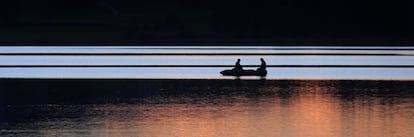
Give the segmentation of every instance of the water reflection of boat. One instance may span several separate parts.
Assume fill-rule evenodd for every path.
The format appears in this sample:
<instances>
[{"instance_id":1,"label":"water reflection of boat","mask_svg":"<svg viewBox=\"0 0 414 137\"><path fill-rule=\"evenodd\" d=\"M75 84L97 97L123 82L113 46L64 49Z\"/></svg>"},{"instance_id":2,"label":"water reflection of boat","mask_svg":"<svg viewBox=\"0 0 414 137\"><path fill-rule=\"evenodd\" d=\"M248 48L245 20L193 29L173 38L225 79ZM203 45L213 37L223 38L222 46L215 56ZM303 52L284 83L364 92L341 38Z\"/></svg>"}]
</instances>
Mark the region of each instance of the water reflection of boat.
<instances>
[{"instance_id":1,"label":"water reflection of boat","mask_svg":"<svg viewBox=\"0 0 414 137\"><path fill-rule=\"evenodd\" d=\"M257 69L259 70L241 70L227 69L229 70L224 70L220 72L222 75L227 76L265 76L267 75L267 71L265 70Z\"/></svg>"}]
</instances>

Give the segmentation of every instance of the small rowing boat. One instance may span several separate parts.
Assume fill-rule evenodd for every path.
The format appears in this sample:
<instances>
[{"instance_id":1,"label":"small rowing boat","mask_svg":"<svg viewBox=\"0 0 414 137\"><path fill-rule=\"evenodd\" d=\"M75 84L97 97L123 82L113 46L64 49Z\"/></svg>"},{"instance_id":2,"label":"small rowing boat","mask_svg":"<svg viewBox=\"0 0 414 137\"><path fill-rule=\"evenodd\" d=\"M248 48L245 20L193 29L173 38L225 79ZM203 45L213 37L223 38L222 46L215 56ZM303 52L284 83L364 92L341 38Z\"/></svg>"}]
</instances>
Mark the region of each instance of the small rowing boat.
<instances>
[{"instance_id":1,"label":"small rowing boat","mask_svg":"<svg viewBox=\"0 0 414 137\"><path fill-rule=\"evenodd\" d=\"M241 70L227 69L229 70L224 70L220 72L222 75L227 76L265 76L267 75L267 71L265 70L260 69L256 70Z\"/></svg>"}]
</instances>

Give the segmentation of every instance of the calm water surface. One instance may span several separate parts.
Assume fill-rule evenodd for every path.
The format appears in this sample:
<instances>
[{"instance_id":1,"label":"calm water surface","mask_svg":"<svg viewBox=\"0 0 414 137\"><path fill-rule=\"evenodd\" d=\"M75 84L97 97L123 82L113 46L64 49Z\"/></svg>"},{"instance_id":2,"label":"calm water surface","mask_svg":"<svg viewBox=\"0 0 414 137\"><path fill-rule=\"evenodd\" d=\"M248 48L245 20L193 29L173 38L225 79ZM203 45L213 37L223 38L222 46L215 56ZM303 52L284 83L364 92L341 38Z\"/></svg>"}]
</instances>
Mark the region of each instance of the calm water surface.
<instances>
[{"instance_id":1,"label":"calm water surface","mask_svg":"<svg viewBox=\"0 0 414 137\"><path fill-rule=\"evenodd\" d=\"M37 46L17 47L0 47L0 136L106 136L173 137L337 137L414 137L414 47L320 47L316 46L310 47L293 46L287 47L270 46L254 47L185 47L181 46L171 47L119 47L115 46L99 47L90 46L84 47L41 47ZM259 57L265 58L269 67L267 81L262 81L257 77L243 77L239 81L232 77L221 76L218 72L232 67L221 67L225 65L233 65L237 57L242 59L242 65L260 65ZM278 67L278 65L343 65L343 67ZM140 79L142 83L119 84L124 79L135 80ZM91 85L79 84L84 79L99 80ZM13 83L13 79L31 79L26 81ZM97 67L92 65L114 65L116 67ZM70 79L74 81L61 82L59 86L56 81ZM112 79L114 82L98 82L103 79ZM53 82L41 83L41 79L48 79ZM152 65L165 65L165 67L149 67ZM347 65L360 65L363 67L347 67ZM364 65L377 65L377 67L364 67ZM172 81L159 82L168 79ZM186 65L191 67L178 67ZM194 82L201 79L205 81Z\"/></svg>"},{"instance_id":2,"label":"calm water surface","mask_svg":"<svg viewBox=\"0 0 414 137\"><path fill-rule=\"evenodd\" d=\"M337 81L281 81L262 85L237 84L224 86L202 86L194 85L181 91L176 87L161 87L164 92L145 97L114 97L107 100L93 103L72 103L64 102L49 104L9 105L2 107L0 118L0 135L5 136L129 136L152 137L191 137L195 136L206 137L220 137L224 136L237 137L246 137L261 136L272 137L276 136L285 137L351 137L355 136L368 137L408 137L414 135L414 119L414 96L412 83L404 84L397 87L384 85L376 87L375 82L359 81L351 82L347 84ZM380 82L376 84L388 84ZM359 85L353 87L349 85Z\"/></svg>"},{"instance_id":3,"label":"calm water surface","mask_svg":"<svg viewBox=\"0 0 414 137\"><path fill-rule=\"evenodd\" d=\"M0 47L0 78L71 78L140 79L235 79L231 77L224 77L219 74L220 70L232 68L237 58L241 58L241 65L260 65L259 58L263 57L269 66L267 79L332 79L339 80L343 79L386 80L414 80L414 47L396 47L392 46L372 47L344 46L245 46L238 47L232 46L148 46L106 46L102 47L96 46L26 46L20 47ZM343 65L339 67L305 67L310 65ZM282 65L300 65L296 67L277 67ZM256 69L257 67L245 67L245 69ZM378 67L363 67L376 64ZM252 79L257 79L257 77L242 77ZM353 65L358 65L361 67L348 67ZM112 67L101 67L103 66L114 66ZM152 67L157 65L162 67Z\"/></svg>"}]
</instances>

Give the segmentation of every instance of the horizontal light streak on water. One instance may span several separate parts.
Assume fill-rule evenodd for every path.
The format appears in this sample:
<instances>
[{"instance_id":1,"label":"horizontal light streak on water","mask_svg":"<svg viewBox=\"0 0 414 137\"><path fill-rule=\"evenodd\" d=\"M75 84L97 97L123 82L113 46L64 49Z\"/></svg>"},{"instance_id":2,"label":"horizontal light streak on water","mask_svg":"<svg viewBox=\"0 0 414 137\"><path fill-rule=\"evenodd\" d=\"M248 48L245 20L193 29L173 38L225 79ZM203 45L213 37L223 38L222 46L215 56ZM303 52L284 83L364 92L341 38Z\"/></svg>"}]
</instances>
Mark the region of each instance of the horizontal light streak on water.
<instances>
[{"instance_id":1,"label":"horizontal light streak on water","mask_svg":"<svg viewBox=\"0 0 414 137\"><path fill-rule=\"evenodd\" d=\"M346 56L414 56L414 54L410 53L357 53L0 53L0 55L25 56L79 56L122 56L120 55L127 56L243 56L241 55L250 56L268 56L272 55L277 56L314 56L318 55L322 56L331 56L335 55Z\"/></svg>"},{"instance_id":2,"label":"horizontal light streak on water","mask_svg":"<svg viewBox=\"0 0 414 137\"><path fill-rule=\"evenodd\" d=\"M299 50L291 49L287 48L283 50L262 49L254 50L247 48L242 48L214 49L200 49L196 48L190 49L171 48L161 49L148 48L136 47L116 47L110 48L106 47L95 47L91 48L85 47L0 47L0 55L414 55L414 50L383 50L377 50L373 49L371 50L364 50L352 49L344 51L345 50L319 50L315 49Z\"/></svg>"},{"instance_id":3,"label":"horizontal light streak on water","mask_svg":"<svg viewBox=\"0 0 414 137\"><path fill-rule=\"evenodd\" d=\"M234 65L237 58L241 58L241 65L260 65L259 57L263 57L266 61L268 65L414 65L414 61L413 57L405 56L194 56L190 57L186 56L0 56L0 65L213 65Z\"/></svg>"},{"instance_id":4,"label":"horizontal light streak on water","mask_svg":"<svg viewBox=\"0 0 414 137\"><path fill-rule=\"evenodd\" d=\"M99 67L103 68L128 67L139 67L137 68L144 67L175 67L173 68L180 67L188 68L199 67L197 68L203 67L207 68L218 67L226 67L230 68L235 66L233 65L0 65L0 68L58 68L62 67L71 68L82 68ZM331 67L338 68L414 68L414 65L267 65L268 68L276 67L289 68L301 67L306 68L312 67L329 68L333 68ZM243 65L243 67L258 67L261 65Z\"/></svg>"},{"instance_id":5,"label":"horizontal light streak on water","mask_svg":"<svg viewBox=\"0 0 414 137\"><path fill-rule=\"evenodd\" d=\"M42 78L69 79L78 79L76 78L85 79L235 79L235 77L229 76L223 76L217 73L226 68L220 68L215 68L137 68L61 68L0 68L0 78ZM414 80L414 69L410 68L268 68L268 76L265 78L269 80L274 79L320 79L343 80ZM243 76L242 79L260 79L260 77L254 76Z\"/></svg>"},{"instance_id":6,"label":"horizontal light streak on water","mask_svg":"<svg viewBox=\"0 0 414 137\"><path fill-rule=\"evenodd\" d=\"M79 45L77 46L4 46L0 47L0 49L10 49L8 48L17 49L25 49L32 48L41 49L39 48L46 49L195 49L199 50L210 49L222 49L245 50L267 50L278 49L282 50L286 49L311 50L315 49L316 50L414 50L414 47L406 46L251 46L253 45L247 46L239 46L235 45L225 46L173 46L169 45L161 46L105 46L107 45L91 46Z\"/></svg>"}]
</instances>

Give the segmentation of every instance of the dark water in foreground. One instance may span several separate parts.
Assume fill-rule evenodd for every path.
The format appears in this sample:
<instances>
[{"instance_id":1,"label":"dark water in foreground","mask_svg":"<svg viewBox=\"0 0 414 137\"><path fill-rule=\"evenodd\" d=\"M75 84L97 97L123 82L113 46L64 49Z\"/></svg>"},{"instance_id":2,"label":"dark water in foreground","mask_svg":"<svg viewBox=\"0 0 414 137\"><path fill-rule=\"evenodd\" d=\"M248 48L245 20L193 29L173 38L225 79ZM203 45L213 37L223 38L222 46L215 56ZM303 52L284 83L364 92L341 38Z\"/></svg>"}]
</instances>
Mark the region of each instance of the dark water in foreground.
<instances>
[{"instance_id":1,"label":"dark water in foreground","mask_svg":"<svg viewBox=\"0 0 414 137\"><path fill-rule=\"evenodd\" d=\"M2 93L2 104L0 110L0 136L113 136L168 137L260 137L351 137L355 136L368 137L405 137L414 136L414 82L406 81L349 81L285 80L275 81L193 80L59 80L47 81L3 80Z\"/></svg>"}]
</instances>

